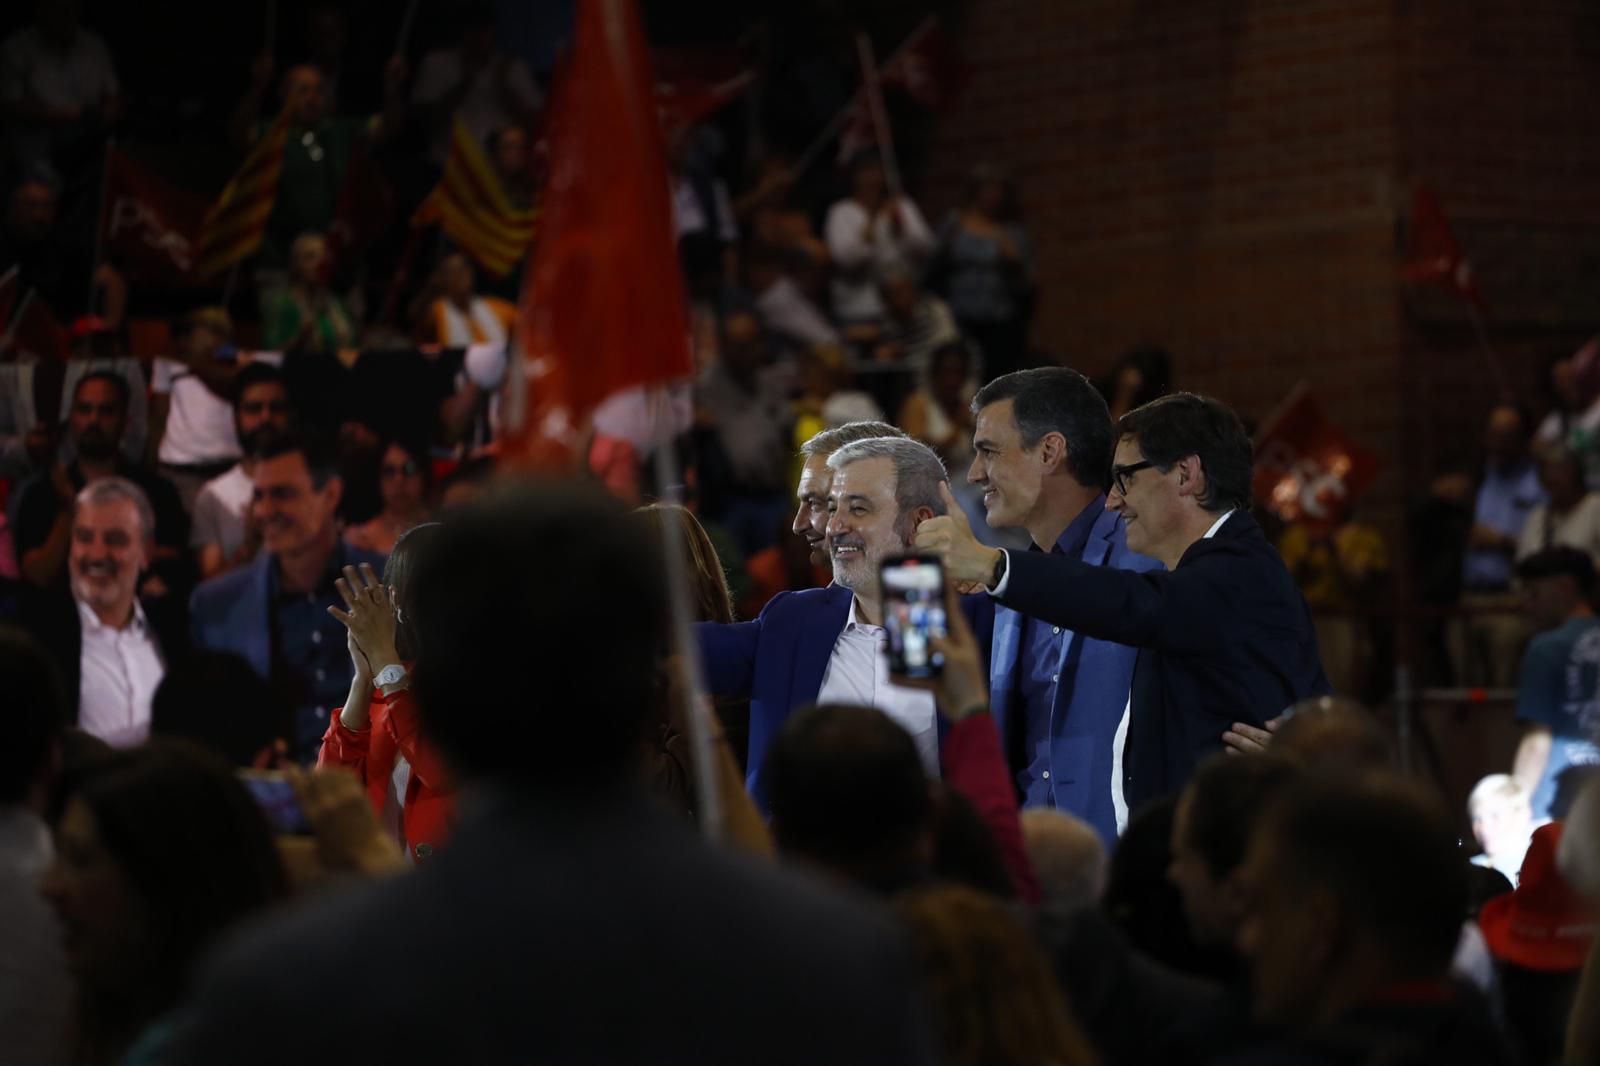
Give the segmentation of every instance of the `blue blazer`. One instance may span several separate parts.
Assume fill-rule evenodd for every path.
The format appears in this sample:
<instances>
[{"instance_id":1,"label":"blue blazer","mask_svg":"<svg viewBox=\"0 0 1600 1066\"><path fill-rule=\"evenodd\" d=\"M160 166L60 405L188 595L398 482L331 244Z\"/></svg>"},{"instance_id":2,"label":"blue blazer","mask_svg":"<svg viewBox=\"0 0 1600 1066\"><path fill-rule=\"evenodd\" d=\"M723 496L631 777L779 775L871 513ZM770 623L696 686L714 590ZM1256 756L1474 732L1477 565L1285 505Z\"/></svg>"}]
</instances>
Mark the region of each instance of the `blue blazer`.
<instances>
[{"instance_id":1,"label":"blue blazer","mask_svg":"<svg viewBox=\"0 0 1600 1066\"><path fill-rule=\"evenodd\" d=\"M263 679L270 678L272 653L269 618L270 556L262 551L251 564L218 576L200 584L193 592L190 602L190 626L192 642L197 648L232 652L246 659ZM353 565L368 563L381 575L386 557L341 543L337 549L346 563Z\"/></svg>"},{"instance_id":2,"label":"blue blazer","mask_svg":"<svg viewBox=\"0 0 1600 1066\"><path fill-rule=\"evenodd\" d=\"M695 624L708 688L716 696L750 698L747 788L762 811L769 810L764 765L766 752L792 712L816 702L837 640L848 620L853 593L840 585L782 593L773 597L754 621L726 624L703 622ZM989 597L964 597L961 606L976 630L983 654L988 654L986 627L975 615Z\"/></svg>"},{"instance_id":3,"label":"blue blazer","mask_svg":"<svg viewBox=\"0 0 1600 1066\"><path fill-rule=\"evenodd\" d=\"M1301 699L1331 691L1323 670L1310 611L1284 564L1251 514L1238 510L1213 536L1190 545L1173 571L1135 573L1037 553L1010 553L1011 572L1003 602L1016 610L1094 637L1140 648L1131 683L1131 712L1124 758L1124 791L1131 812L1145 801L1182 789L1200 761L1221 749L1221 736L1235 720L1261 725Z\"/></svg>"},{"instance_id":4,"label":"blue blazer","mask_svg":"<svg viewBox=\"0 0 1600 1066\"><path fill-rule=\"evenodd\" d=\"M1115 842L1117 832L1112 797L1114 738L1127 702L1138 651L1132 647L1067 629L1063 642L1058 683L1049 721L1049 782L1034 781L1021 799L1025 807L1049 806L1053 790L1054 805L1091 823L1109 845ZM1024 753L1022 765L1015 760L1023 730L1019 664L1027 615L1011 607L996 605L990 662L991 709L1015 772L1023 771L1032 753ZM1081 558L1085 565L1138 572L1164 569L1158 561L1127 549L1121 516L1107 510L1095 520ZM1011 552L1010 558L1037 553Z\"/></svg>"}]
</instances>

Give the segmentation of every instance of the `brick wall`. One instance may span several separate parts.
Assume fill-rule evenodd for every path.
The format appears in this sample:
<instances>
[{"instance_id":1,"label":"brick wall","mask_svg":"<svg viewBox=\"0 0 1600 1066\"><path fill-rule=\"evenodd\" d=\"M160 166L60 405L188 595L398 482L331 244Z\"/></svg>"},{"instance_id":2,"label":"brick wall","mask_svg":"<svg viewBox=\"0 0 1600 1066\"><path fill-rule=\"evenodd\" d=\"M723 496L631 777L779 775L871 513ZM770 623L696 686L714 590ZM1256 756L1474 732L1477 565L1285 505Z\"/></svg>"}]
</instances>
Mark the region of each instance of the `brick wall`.
<instances>
[{"instance_id":1,"label":"brick wall","mask_svg":"<svg viewBox=\"0 0 1600 1066\"><path fill-rule=\"evenodd\" d=\"M1300 378L1310 381L1331 416L1391 461L1364 510L1398 539L1403 503L1445 458L1469 450L1481 412L1493 395L1472 330L1458 303L1402 293L1396 281L1399 236L1415 175L1432 180L1481 273L1496 315L1492 328L1516 384L1531 389L1544 352L1568 349L1594 324L1600 256L1600 127L1600 8L1573 0L1462 4L1456 0L985 0L972 6L958 36L973 76L965 94L938 123L926 200L936 214L953 203L965 165L978 158L1001 162L1019 178L1043 286L1033 341L1093 375L1134 343L1158 342L1173 351L1180 386L1217 394L1258 419Z\"/></svg>"}]
</instances>

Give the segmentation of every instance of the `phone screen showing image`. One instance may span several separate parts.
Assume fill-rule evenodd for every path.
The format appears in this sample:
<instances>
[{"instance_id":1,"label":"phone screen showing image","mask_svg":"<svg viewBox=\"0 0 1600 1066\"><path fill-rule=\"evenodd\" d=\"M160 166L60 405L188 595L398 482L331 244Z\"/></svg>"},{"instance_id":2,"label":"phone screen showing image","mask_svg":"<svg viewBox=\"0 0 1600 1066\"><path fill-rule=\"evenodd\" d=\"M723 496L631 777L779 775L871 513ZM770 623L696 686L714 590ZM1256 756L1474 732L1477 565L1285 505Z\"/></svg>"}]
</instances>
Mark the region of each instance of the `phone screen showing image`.
<instances>
[{"instance_id":1,"label":"phone screen showing image","mask_svg":"<svg viewBox=\"0 0 1600 1066\"><path fill-rule=\"evenodd\" d=\"M311 832L291 782L279 772L245 770L239 773L240 779L252 795L263 812L274 834L281 836L309 836Z\"/></svg>"},{"instance_id":2,"label":"phone screen showing image","mask_svg":"<svg viewBox=\"0 0 1600 1066\"><path fill-rule=\"evenodd\" d=\"M890 673L912 678L930 678L938 675L943 668L943 655L931 648L931 640L946 636L945 584L941 562L934 556L909 555L892 557L884 562L881 571Z\"/></svg>"}]
</instances>

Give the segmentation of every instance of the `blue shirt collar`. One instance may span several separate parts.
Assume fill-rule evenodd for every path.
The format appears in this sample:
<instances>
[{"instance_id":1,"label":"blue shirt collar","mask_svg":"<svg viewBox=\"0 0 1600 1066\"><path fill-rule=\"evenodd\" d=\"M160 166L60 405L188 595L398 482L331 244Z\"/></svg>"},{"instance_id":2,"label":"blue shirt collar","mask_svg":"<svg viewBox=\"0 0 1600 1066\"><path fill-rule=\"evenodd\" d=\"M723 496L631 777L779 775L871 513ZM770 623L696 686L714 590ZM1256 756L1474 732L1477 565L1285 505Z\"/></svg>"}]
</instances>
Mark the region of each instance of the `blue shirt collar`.
<instances>
[{"instance_id":1,"label":"blue shirt collar","mask_svg":"<svg viewBox=\"0 0 1600 1066\"><path fill-rule=\"evenodd\" d=\"M1094 499L1069 525L1056 542L1053 552L1077 559L1082 557L1095 524L1104 512L1106 497L1103 493ZM1033 545L1030 550L1044 550L1037 545Z\"/></svg>"}]
</instances>

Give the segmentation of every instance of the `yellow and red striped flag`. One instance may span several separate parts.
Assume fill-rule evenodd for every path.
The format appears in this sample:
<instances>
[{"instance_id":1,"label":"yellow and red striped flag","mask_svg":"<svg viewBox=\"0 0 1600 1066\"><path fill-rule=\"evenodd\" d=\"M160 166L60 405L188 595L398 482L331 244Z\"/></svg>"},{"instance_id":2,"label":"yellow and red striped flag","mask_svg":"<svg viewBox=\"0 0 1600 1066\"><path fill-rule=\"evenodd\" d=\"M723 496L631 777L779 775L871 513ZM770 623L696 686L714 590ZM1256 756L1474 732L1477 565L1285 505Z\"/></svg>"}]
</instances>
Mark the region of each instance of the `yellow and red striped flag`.
<instances>
[{"instance_id":1,"label":"yellow and red striped flag","mask_svg":"<svg viewBox=\"0 0 1600 1066\"><path fill-rule=\"evenodd\" d=\"M202 277L212 276L254 253L260 245L276 198L288 132L289 112L286 106L263 136L253 145L240 168L206 214L200 235L196 257L196 272Z\"/></svg>"},{"instance_id":2,"label":"yellow and red striped flag","mask_svg":"<svg viewBox=\"0 0 1600 1066\"><path fill-rule=\"evenodd\" d=\"M532 244L538 216L538 208L516 208L510 200L481 147L459 115L454 120L450 150L442 179L412 218L413 227L438 222L448 237L490 274L502 278L514 268Z\"/></svg>"}]
</instances>

